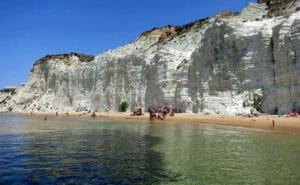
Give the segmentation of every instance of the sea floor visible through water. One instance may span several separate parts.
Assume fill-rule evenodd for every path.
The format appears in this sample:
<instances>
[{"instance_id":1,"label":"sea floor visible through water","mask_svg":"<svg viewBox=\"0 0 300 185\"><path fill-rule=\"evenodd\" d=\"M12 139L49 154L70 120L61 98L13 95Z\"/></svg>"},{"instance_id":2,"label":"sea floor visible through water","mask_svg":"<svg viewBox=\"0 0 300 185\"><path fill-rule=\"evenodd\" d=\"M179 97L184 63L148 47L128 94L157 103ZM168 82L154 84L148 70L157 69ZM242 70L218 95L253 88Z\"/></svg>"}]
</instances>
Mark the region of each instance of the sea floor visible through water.
<instances>
[{"instance_id":1,"label":"sea floor visible through water","mask_svg":"<svg viewBox=\"0 0 300 185\"><path fill-rule=\"evenodd\" d=\"M300 180L300 135L282 134L240 128L200 124L183 124L173 123L169 124L151 123L147 121L135 121L97 120L76 117L61 117L49 116L47 121L43 121L43 116L39 115L33 116L13 114L0 114L0 184L195 184L199 185L206 184L299 184Z\"/></svg>"}]
</instances>

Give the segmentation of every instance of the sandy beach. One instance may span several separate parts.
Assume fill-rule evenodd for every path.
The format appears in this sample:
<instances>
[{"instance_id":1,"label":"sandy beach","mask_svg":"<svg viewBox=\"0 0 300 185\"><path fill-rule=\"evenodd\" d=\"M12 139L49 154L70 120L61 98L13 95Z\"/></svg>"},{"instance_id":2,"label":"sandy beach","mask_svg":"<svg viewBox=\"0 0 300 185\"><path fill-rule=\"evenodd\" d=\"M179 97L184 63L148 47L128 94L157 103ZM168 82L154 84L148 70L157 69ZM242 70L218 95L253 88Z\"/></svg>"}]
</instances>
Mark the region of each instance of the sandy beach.
<instances>
[{"instance_id":1,"label":"sandy beach","mask_svg":"<svg viewBox=\"0 0 300 185\"><path fill-rule=\"evenodd\" d=\"M300 118L283 117L283 116L264 115L257 117L232 116L218 115L206 115L186 113L181 113L174 116L167 116L166 120L158 120L152 121L152 123L171 124L175 123L180 124L209 124L229 126L249 128L275 132L280 133L296 134L300 134ZM95 119L123 120L142 121L149 121L149 113L139 116L133 116L129 113L97 112ZM91 113L69 112L69 116L74 117L84 117L91 120ZM33 115L55 115L55 113L33 113ZM58 116L67 116L66 113L58 113ZM273 128L273 126L273 120L275 124Z\"/></svg>"}]
</instances>

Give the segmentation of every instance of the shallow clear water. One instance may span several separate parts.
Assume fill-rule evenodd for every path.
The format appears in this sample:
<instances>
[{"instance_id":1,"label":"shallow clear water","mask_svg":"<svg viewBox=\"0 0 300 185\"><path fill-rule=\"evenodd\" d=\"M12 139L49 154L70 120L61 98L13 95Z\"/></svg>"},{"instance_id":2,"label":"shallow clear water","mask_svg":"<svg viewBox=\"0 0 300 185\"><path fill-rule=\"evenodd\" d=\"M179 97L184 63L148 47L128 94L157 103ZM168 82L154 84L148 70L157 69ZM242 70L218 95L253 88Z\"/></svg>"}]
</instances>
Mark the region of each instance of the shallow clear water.
<instances>
[{"instance_id":1,"label":"shallow clear water","mask_svg":"<svg viewBox=\"0 0 300 185\"><path fill-rule=\"evenodd\" d=\"M48 121L43 121L43 116L28 116L0 114L0 184L200 184L300 184L300 136L269 133L238 128L203 125L181 124L153 124L146 122L125 122L94 120L66 117L48 117Z\"/></svg>"}]
</instances>

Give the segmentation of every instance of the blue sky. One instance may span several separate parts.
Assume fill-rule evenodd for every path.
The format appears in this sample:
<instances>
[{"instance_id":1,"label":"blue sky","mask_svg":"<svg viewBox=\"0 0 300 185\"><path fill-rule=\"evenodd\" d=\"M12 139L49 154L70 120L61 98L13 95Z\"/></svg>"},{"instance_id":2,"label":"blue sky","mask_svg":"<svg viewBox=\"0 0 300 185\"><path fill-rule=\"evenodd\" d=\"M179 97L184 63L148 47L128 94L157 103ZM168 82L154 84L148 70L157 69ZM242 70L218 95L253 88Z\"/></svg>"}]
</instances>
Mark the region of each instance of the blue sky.
<instances>
[{"instance_id":1,"label":"blue sky","mask_svg":"<svg viewBox=\"0 0 300 185\"><path fill-rule=\"evenodd\" d=\"M125 44L133 40L142 32L155 27L159 27L170 24L173 25L181 25L202 18L216 14L218 12L226 10L239 11L243 8L250 2L255 2L255 0L211 0L207 1L197 0L0 0L0 89L7 85L15 85L26 82L28 79L29 71L36 60L48 54L53 54L73 52L96 55L108 50Z\"/></svg>"}]
</instances>

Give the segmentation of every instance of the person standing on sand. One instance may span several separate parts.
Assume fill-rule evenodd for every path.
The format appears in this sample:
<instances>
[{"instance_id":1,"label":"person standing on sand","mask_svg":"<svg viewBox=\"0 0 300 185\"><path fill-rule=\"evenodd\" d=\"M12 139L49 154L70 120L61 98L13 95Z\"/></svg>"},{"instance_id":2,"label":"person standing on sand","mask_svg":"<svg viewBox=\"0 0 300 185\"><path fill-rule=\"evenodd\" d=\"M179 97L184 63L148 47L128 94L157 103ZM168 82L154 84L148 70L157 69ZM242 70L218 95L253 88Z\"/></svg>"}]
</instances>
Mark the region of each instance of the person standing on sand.
<instances>
[{"instance_id":1,"label":"person standing on sand","mask_svg":"<svg viewBox=\"0 0 300 185\"><path fill-rule=\"evenodd\" d=\"M91 115L92 118L96 118L96 113L94 111Z\"/></svg>"},{"instance_id":2,"label":"person standing on sand","mask_svg":"<svg viewBox=\"0 0 300 185\"><path fill-rule=\"evenodd\" d=\"M58 116L58 112L56 112L56 116Z\"/></svg>"},{"instance_id":3,"label":"person standing on sand","mask_svg":"<svg viewBox=\"0 0 300 185\"><path fill-rule=\"evenodd\" d=\"M164 107L163 112L163 120L165 120L167 115L168 111L167 107Z\"/></svg>"},{"instance_id":4,"label":"person standing on sand","mask_svg":"<svg viewBox=\"0 0 300 185\"><path fill-rule=\"evenodd\" d=\"M158 119L163 120L165 119L164 114L164 108L162 107L163 108L158 108Z\"/></svg>"},{"instance_id":5,"label":"person standing on sand","mask_svg":"<svg viewBox=\"0 0 300 185\"><path fill-rule=\"evenodd\" d=\"M44 121L47 121L47 114L44 119Z\"/></svg>"},{"instance_id":6,"label":"person standing on sand","mask_svg":"<svg viewBox=\"0 0 300 185\"><path fill-rule=\"evenodd\" d=\"M150 121L152 121L156 119L156 115L155 111L152 107L149 109Z\"/></svg>"},{"instance_id":7,"label":"person standing on sand","mask_svg":"<svg viewBox=\"0 0 300 185\"><path fill-rule=\"evenodd\" d=\"M152 109L150 108L148 110L149 114L150 118L149 116L150 121L152 121Z\"/></svg>"}]
</instances>

